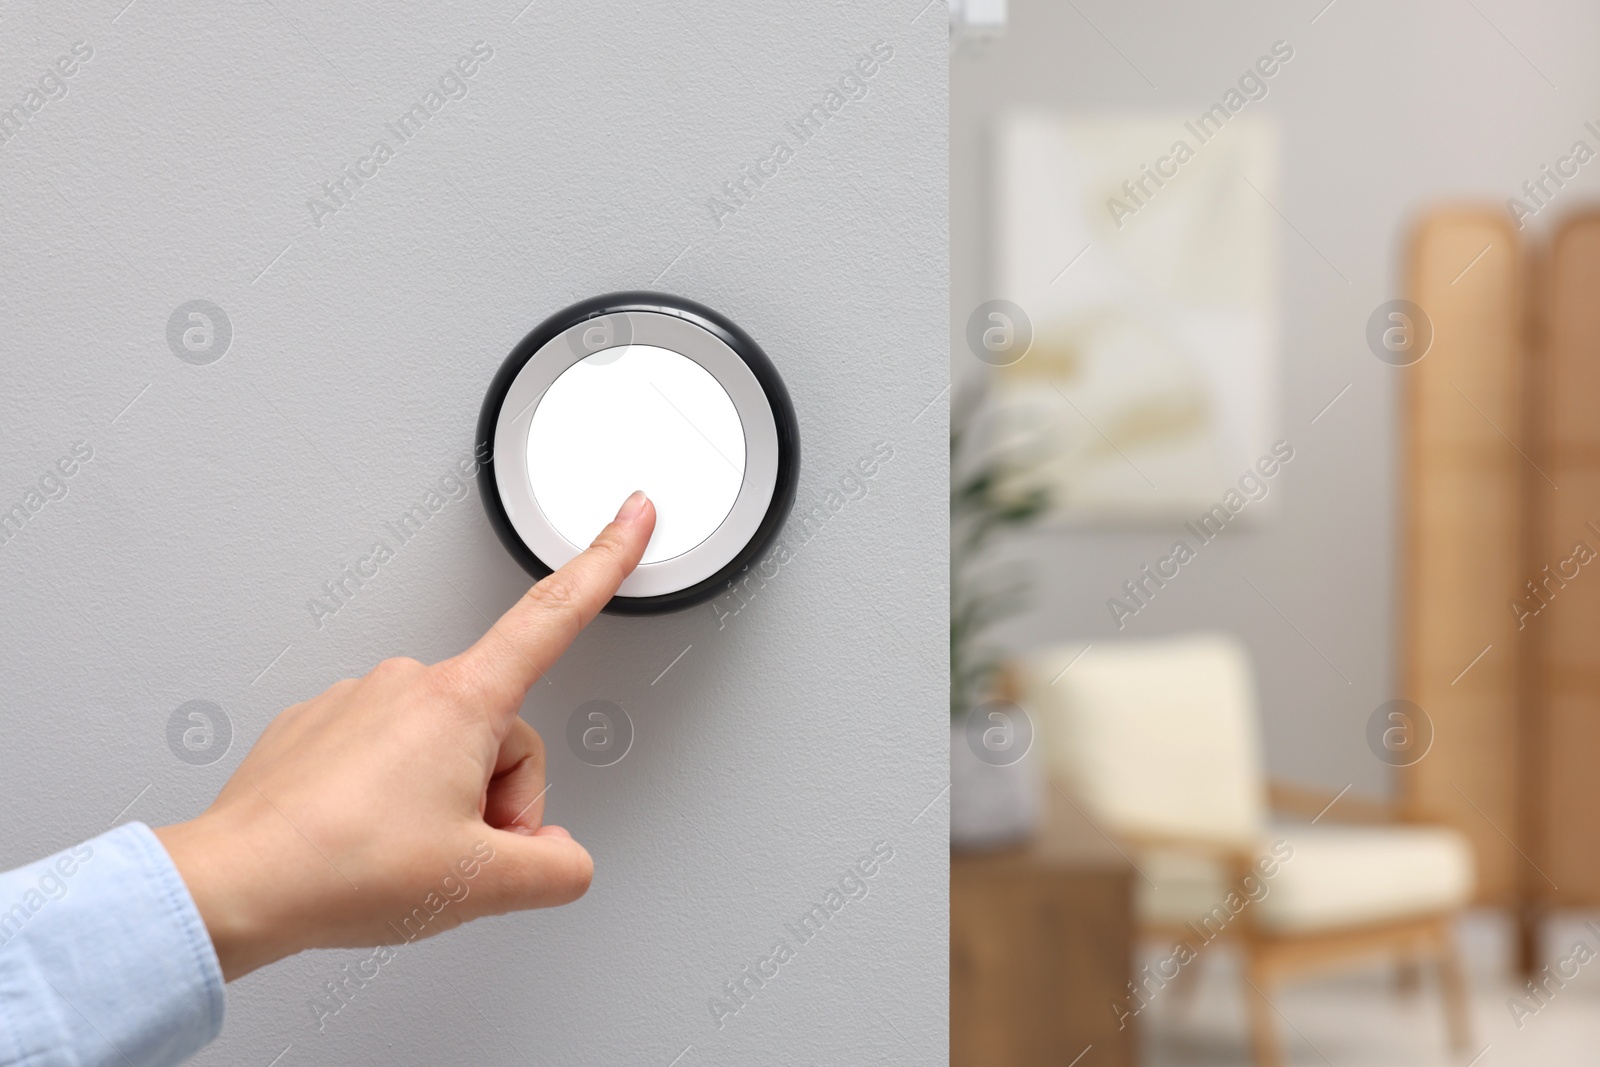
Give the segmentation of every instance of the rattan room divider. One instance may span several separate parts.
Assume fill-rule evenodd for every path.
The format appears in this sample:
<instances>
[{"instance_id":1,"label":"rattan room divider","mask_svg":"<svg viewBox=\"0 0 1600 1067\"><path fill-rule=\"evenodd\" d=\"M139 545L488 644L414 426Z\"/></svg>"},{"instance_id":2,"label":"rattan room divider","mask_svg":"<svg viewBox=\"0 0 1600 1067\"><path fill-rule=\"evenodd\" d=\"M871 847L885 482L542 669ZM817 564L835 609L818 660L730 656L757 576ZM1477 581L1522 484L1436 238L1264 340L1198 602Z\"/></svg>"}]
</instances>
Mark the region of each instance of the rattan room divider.
<instances>
[{"instance_id":1,"label":"rattan room divider","mask_svg":"<svg viewBox=\"0 0 1600 1067\"><path fill-rule=\"evenodd\" d=\"M1432 748L1401 772L1401 804L1408 817L1453 824L1472 839L1478 858L1479 902L1511 908L1517 917L1519 970L1537 970L1540 920L1553 908L1600 906L1600 851L1593 844L1600 821L1600 212L1568 216L1543 243L1523 237L1499 208L1463 208L1429 212L1413 230L1408 248L1408 294L1432 322L1432 345L1419 361L1402 369L1401 596L1402 694L1421 707L1432 728Z\"/></svg>"}]
</instances>

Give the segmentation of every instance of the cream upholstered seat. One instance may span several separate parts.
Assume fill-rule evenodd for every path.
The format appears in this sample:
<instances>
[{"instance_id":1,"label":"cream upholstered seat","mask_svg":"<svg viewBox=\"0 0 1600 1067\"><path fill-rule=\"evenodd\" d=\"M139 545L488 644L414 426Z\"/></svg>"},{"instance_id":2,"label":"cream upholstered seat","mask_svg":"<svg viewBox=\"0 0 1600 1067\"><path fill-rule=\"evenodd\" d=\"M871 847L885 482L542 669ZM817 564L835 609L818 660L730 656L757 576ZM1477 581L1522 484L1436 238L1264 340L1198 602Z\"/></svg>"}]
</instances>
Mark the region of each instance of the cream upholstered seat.
<instances>
[{"instance_id":1,"label":"cream upholstered seat","mask_svg":"<svg viewBox=\"0 0 1600 1067\"><path fill-rule=\"evenodd\" d=\"M1337 803L1316 824L1271 822L1251 664L1242 644L1224 633L1197 633L1165 638L1066 646L1042 651L1013 666L1013 692L1034 720L1038 746L1051 774L1102 831L1120 839L1139 867L1137 908L1143 927L1203 944L1225 931L1245 946L1248 976L1258 988L1284 970L1351 951L1391 951L1408 960L1426 952L1440 961L1457 1046L1467 1041L1463 993L1448 922L1470 899L1474 889L1474 861L1467 838L1451 828L1407 824L1339 825ZM1271 1015L1252 999L1256 1058L1263 1064L1278 1062Z\"/></svg>"},{"instance_id":2,"label":"cream upholstered seat","mask_svg":"<svg viewBox=\"0 0 1600 1067\"><path fill-rule=\"evenodd\" d=\"M1474 882L1473 860L1467 840L1453 829L1416 826L1287 825L1274 826L1263 839L1260 851L1268 851L1268 842L1285 841L1293 852L1270 879L1262 879L1266 894L1253 904L1255 923L1265 931L1276 933L1318 932L1462 907L1471 898ZM1177 926L1201 922L1229 892L1226 876L1214 860L1175 849L1150 849L1137 860L1154 887L1141 880L1136 883L1138 914L1149 924Z\"/></svg>"}]
</instances>

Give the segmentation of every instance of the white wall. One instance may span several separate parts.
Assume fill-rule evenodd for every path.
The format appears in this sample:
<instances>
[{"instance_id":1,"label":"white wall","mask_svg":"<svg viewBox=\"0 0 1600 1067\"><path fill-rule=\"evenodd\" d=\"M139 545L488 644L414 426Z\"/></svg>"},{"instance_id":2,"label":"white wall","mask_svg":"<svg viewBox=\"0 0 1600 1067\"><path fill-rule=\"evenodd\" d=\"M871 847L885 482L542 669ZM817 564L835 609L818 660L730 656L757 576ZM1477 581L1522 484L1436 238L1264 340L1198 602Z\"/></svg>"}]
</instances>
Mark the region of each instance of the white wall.
<instances>
[{"instance_id":1,"label":"white wall","mask_svg":"<svg viewBox=\"0 0 1600 1067\"><path fill-rule=\"evenodd\" d=\"M803 427L802 505L818 500L882 440L895 454L749 606L720 626L710 606L668 618L600 620L529 700L524 714L551 742L549 816L572 829L597 858L594 889L572 908L492 919L410 948L319 1033L308 1001L361 952L308 953L234 985L225 1035L198 1063L294 1065L424 1063L702 1064L942 1062L946 1049L945 404L947 50L943 5L821 6L509 2L203 5L137 0L18 1L0 11L0 106L8 106L81 39L94 54L0 151L0 498L7 508L79 440L94 456L0 553L1 868L135 819L158 825L198 813L276 711L392 653L436 660L464 646L526 586L470 497L450 504L327 624L318 629L306 602L468 451L483 390L509 348L546 314L587 295L637 286L667 289L718 307L761 342L788 381ZM878 841L895 856L762 993L718 1030L707 1003ZM343 207L313 224L307 201L480 39L493 56ZM633 751L607 770L581 764L562 742L570 711L595 698L623 703L637 726ZM169 714L191 698L218 703L236 731L228 754L207 767L180 763L165 741ZM164 335L173 309L195 297L216 302L233 322L230 350L207 367L179 361ZM807 144L786 128L880 39L894 56ZM719 227L707 200L783 137L795 154Z\"/></svg>"},{"instance_id":2,"label":"white wall","mask_svg":"<svg viewBox=\"0 0 1600 1067\"><path fill-rule=\"evenodd\" d=\"M1138 637L1202 627L1228 628L1244 636L1257 659L1270 768L1280 775L1377 792L1389 789L1388 771L1365 747L1363 728L1374 707L1396 695L1394 592L1398 511L1395 408L1401 372L1376 360L1363 339L1368 316L1382 302L1398 295L1400 236L1419 209L1445 200L1503 201L1583 136L1584 119L1600 120L1600 9L1567 0L1531 8L1508 0L1432 0L1402 5L1356 0L1198 5L1152 0L1129 4L1100 0L1013 0L1005 41L952 65L952 339L987 291L982 223L988 120L1010 104L1098 111L1197 110L1212 103L1277 39L1291 43L1296 55L1271 81L1269 97L1250 106L1276 116L1283 134L1279 208L1292 224L1279 229L1284 270L1279 434L1294 444L1297 458L1274 487L1281 511L1257 530L1229 529L1119 635ZM1005 631L1011 644L1119 637L1105 604L1122 582L1168 549L1174 531L1154 529L1030 534L1018 551L1037 566L1037 607ZM1560 212L1592 205L1600 166L1590 165L1529 228L1542 229ZM1347 384L1352 387L1314 426L1310 422ZM1246 577L1272 600L1291 627L1244 581ZM958 349L957 370L976 361Z\"/></svg>"}]
</instances>

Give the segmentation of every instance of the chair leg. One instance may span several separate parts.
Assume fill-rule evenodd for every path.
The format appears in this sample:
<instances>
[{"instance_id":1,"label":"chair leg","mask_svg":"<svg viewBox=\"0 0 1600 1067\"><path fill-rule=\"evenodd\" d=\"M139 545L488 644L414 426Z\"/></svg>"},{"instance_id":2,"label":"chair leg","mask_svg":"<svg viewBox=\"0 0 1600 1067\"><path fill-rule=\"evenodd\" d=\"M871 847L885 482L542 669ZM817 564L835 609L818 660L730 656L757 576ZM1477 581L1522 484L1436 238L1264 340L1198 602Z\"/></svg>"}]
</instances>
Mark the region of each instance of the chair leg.
<instances>
[{"instance_id":1,"label":"chair leg","mask_svg":"<svg viewBox=\"0 0 1600 1067\"><path fill-rule=\"evenodd\" d=\"M1192 1006L1196 992L1199 986L1199 969L1204 959L1196 958L1181 968L1179 972L1170 984L1171 994L1175 1004L1182 1010L1187 1010Z\"/></svg>"},{"instance_id":2,"label":"chair leg","mask_svg":"<svg viewBox=\"0 0 1600 1067\"><path fill-rule=\"evenodd\" d=\"M1419 960L1409 952L1402 955L1398 962L1395 975L1396 991L1400 997L1409 999L1417 993L1421 984L1421 966Z\"/></svg>"},{"instance_id":3,"label":"chair leg","mask_svg":"<svg viewBox=\"0 0 1600 1067\"><path fill-rule=\"evenodd\" d=\"M1245 994L1248 1005L1251 1033L1251 1043L1255 1067L1283 1067L1282 1049L1277 1036L1274 1009L1267 999L1271 984L1266 971L1250 946L1244 948L1247 983Z\"/></svg>"},{"instance_id":4,"label":"chair leg","mask_svg":"<svg viewBox=\"0 0 1600 1067\"><path fill-rule=\"evenodd\" d=\"M1518 974L1525 980L1531 981L1540 969L1542 961L1540 940L1542 911L1540 904L1532 899L1524 899L1513 908L1516 927L1516 966Z\"/></svg>"},{"instance_id":5,"label":"chair leg","mask_svg":"<svg viewBox=\"0 0 1600 1067\"><path fill-rule=\"evenodd\" d=\"M1437 925L1437 959L1451 1048L1458 1053L1469 1051L1471 1044L1471 1032L1467 988L1451 921L1442 918Z\"/></svg>"}]
</instances>

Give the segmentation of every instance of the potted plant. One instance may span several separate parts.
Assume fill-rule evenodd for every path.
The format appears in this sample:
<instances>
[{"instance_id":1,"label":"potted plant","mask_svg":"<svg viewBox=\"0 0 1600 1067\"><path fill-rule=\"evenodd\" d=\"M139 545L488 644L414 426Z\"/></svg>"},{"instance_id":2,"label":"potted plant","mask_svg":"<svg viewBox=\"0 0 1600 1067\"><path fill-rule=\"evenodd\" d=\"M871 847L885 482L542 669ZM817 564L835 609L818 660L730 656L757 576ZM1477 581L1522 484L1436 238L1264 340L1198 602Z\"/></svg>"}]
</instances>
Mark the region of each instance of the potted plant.
<instances>
[{"instance_id":1,"label":"potted plant","mask_svg":"<svg viewBox=\"0 0 1600 1067\"><path fill-rule=\"evenodd\" d=\"M1036 522L1052 505L1051 493L1037 479L1039 443L1035 437L1005 442L984 431L984 390L974 389L958 395L951 409L951 613L950 617L951 723L951 846L980 849L1014 842L1030 835L1038 822L1041 783L1036 757L1030 756L1033 729L1025 711L998 698L994 688L1000 653L983 638L995 623L1021 610L1027 603L1028 579L1014 566L990 559L997 538Z\"/></svg>"}]
</instances>

